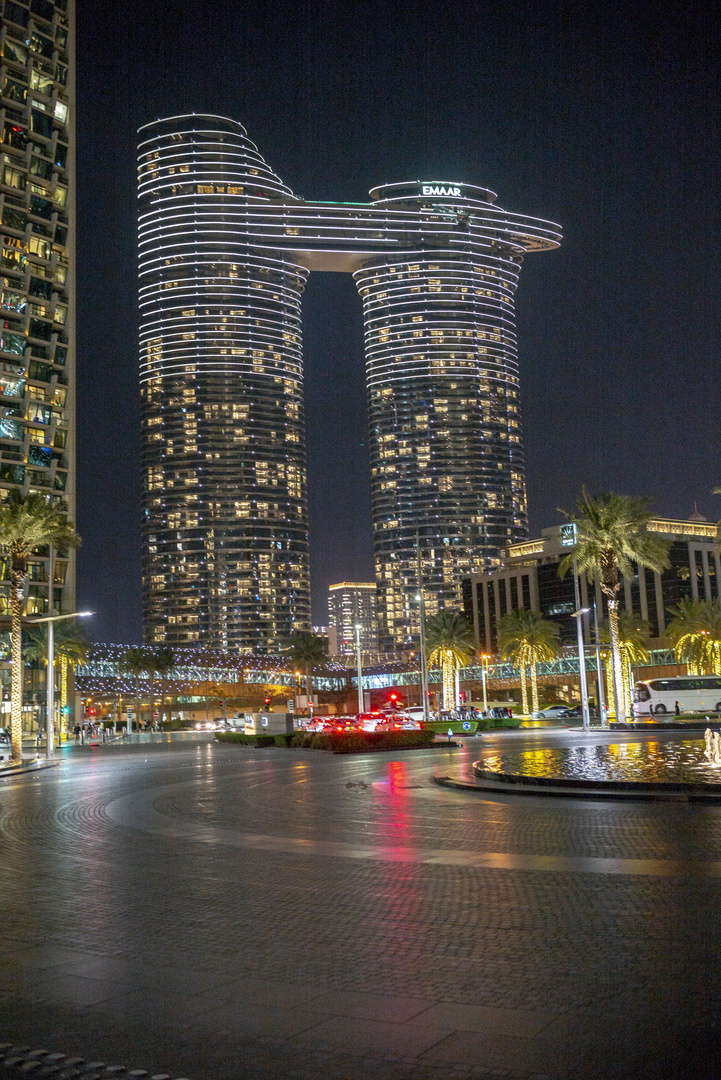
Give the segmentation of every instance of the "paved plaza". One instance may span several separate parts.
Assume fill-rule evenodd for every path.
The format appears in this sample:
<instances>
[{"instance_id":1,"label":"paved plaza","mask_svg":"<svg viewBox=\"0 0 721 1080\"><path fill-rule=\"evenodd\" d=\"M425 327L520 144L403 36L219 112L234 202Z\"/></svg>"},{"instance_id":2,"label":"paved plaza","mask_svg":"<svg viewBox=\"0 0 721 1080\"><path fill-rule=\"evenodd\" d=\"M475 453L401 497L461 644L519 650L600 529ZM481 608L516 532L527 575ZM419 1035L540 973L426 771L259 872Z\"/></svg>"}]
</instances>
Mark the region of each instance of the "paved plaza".
<instances>
[{"instance_id":1,"label":"paved plaza","mask_svg":"<svg viewBox=\"0 0 721 1080\"><path fill-rule=\"evenodd\" d=\"M432 773L467 768L481 750L512 740L534 752L554 741L635 740L638 736L543 732L484 736L459 749L341 756L319 752L217 745L207 735L145 736L147 742L64 749L57 768L0 781L0 1039L197 1080L458 1080L475 1077L564 1080L716 1078L721 1057L720 997L721 806L680 803L608 802L454 791L433 784Z\"/></svg>"}]
</instances>

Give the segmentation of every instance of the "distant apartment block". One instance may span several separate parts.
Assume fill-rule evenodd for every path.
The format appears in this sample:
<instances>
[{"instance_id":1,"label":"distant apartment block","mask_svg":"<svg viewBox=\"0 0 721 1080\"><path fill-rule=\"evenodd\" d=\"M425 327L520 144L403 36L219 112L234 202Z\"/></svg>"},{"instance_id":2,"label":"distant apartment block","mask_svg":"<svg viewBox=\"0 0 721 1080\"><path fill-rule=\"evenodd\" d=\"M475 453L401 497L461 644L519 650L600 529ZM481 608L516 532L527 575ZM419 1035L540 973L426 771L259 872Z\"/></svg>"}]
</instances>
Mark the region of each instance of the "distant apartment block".
<instances>
[{"instance_id":1,"label":"distant apartment block","mask_svg":"<svg viewBox=\"0 0 721 1080\"><path fill-rule=\"evenodd\" d=\"M356 626L360 625L360 643L362 652L376 652L378 648L377 589L375 582L342 582L329 586L329 651L330 655L352 654L356 649Z\"/></svg>"}]
</instances>

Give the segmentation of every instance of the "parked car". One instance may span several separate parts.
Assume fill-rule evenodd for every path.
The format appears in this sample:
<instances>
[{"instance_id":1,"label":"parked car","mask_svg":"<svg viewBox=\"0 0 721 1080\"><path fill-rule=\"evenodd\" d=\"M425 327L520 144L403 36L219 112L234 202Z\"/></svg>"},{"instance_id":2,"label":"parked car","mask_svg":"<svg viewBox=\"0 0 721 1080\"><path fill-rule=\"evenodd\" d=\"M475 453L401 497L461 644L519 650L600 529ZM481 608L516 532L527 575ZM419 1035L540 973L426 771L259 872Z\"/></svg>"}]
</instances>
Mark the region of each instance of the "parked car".
<instances>
[{"instance_id":1,"label":"parked car","mask_svg":"<svg viewBox=\"0 0 721 1080\"><path fill-rule=\"evenodd\" d=\"M571 710L568 705L554 704L543 709L538 712L537 717L543 719L555 719L567 716Z\"/></svg>"},{"instance_id":2,"label":"parked car","mask_svg":"<svg viewBox=\"0 0 721 1080\"><path fill-rule=\"evenodd\" d=\"M376 710L357 714L355 720L358 726L358 730L368 731L372 731L376 730L376 725L386 719L380 711Z\"/></svg>"},{"instance_id":3,"label":"parked car","mask_svg":"<svg viewBox=\"0 0 721 1080\"><path fill-rule=\"evenodd\" d=\"M582 718L583 713L582 711L582 707L580 704L568 709L564 715L564 719ZM596 712L589 710L590 719L600 719Z\"/></svg>"},{"instance_id":4,"label":"parked car","mask_svg":"<svg viewBox=\"0 0 721 1080\"><path fill-rule=\"evenodd\" d=\"M352 716L348 717L324 716L315 718L304 728L308 732L319 732L341 734L361 730L357 722L356 718Z\"/></svg>"},{"instance_id":5,"label":"parked car","mask_svg":"<svg viewBox=\"0 0 721 1080\"><path fill-rule=\"evenodd\" d=\"M391 716L387 716L377 723L375 729L377 731L414 730L421 730L422 724L407 714L401 713L396 713Z\"/></svg>"}]
</instances>

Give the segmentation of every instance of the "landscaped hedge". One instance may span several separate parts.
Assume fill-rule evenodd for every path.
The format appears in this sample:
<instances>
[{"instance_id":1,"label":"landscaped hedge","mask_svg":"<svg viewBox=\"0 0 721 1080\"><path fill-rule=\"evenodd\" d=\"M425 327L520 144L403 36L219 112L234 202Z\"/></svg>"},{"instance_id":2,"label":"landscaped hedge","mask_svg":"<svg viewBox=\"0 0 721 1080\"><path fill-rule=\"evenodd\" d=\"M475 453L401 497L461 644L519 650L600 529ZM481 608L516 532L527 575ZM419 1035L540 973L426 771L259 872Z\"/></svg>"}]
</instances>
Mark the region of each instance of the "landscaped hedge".
<instances>
[{"instance_id":1,"label":"landscaped hedge","mask_svg":"<svg viewBox=\"0 0 721 1080\"><path fill-rule=\"evenodd\" d=\"M228 743L238 743L260 747L267 747L276 745L276 736L272 735L254 734L249 734L233 731L222 731L214 733L217 741Z\"/></svg>"},{"instance_id":2,"label":"landscaped hedge","mask_svg":"<svg viewBox=\"0 0 721 1080\"><path fill-rule=\"evenodd\" d=\"M361 752L367 750L424 748L433 744L436 732L428 731L412 731L373 732L352 732L345 734L332 734L320 733L310 736L310 741L306 743L307 735L303 737L303 742L298 744L294 738L292 745L308 746L312 749L347 752Z\"/></svg>"},{"instance_id":3,"label":"landscaped hedge","mask_svg":"<svg viewBox=\"0 0 721 1080\"><path fill-rule=\"evenodd\" d=\"M346 734L299 732L292 734L258 735L235 732L215 732L216 740L226 743L237 743L259 747L279 746L349 752L361 752L365 750L424 748L433 744L435 737L435 731L412 731L375 732L353 732Z\"/></svg>"},{"instance_id":4,"label":"landscaped hedge","mask_svg":"<svg viewBox=\"0 0 721 1080\"><path fill-rule=\"evenodd\" d=\"M490 718L484 719L482 718L477 721L477 730L481 731L506 728L511 729L517 729L521 727L521 722L520 718L512 717L504 718Z\"/></svg>"},{"instance_id":5,"label":"landscaped hedge","mask_svg":"<svg viewBox=\"0 0 721 1080\"><path fill-rule=\"evenodd\" d=\"M479 725L479 721L475 720L469 721L453 720L451 721L430 721L424 724L424 729L429 730L442 735L446 735L450 727L454 734L464 735L473 734L477 729ZM464 723L470 723L470 729L464 729Z\"/></svg>"}]
</instances>

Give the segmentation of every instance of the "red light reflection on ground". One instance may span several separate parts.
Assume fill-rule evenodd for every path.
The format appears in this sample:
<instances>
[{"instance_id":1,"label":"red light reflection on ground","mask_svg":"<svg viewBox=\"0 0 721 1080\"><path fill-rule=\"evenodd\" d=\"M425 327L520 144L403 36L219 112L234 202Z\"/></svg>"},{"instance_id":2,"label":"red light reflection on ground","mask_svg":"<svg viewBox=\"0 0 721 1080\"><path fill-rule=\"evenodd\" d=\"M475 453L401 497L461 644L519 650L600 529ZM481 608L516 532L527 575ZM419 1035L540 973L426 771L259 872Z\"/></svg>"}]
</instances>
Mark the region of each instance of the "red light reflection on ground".
<instances>
[{"instance_id":1,"label":"red light reflection on ground","mask_svg":"<svg viewBox=\"0 0 721 1080\"><path fill-rule=\"evenodd\" d=\"M387 765L387 786L384 785L387 799L386 808L381 827L389 842L381 845L385 853L389 853L396 849L406 849L414 846L409 810L410 806L408 794L409 781L405 761L389 761Z\"/></svg>"}]
</instances>

